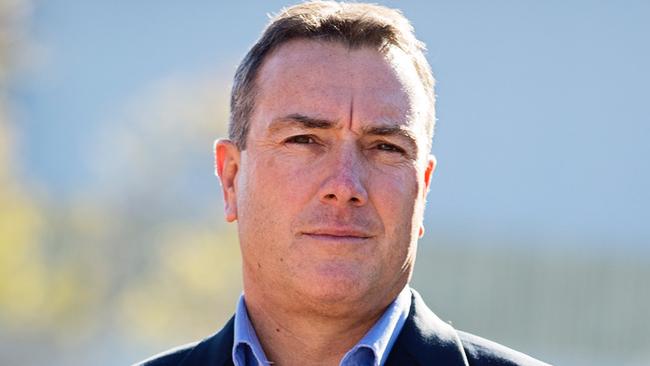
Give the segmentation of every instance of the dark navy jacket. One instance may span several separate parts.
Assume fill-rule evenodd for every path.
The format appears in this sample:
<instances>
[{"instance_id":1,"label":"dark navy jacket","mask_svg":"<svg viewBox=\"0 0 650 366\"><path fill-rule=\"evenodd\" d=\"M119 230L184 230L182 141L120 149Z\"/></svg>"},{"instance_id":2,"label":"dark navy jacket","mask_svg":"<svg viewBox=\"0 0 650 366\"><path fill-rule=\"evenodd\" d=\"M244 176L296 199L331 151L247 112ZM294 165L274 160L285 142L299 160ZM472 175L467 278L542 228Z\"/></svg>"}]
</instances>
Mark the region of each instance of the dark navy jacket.
<instances>
[{"instance_id":1,"label":"dark navy jacket","mask_svg":"<svg viewBox=\"0 0 650 366\"><path fill-rule=\"evenodd\" d=\"M416 366L420 365L445 366L542 366L547 364L501 345L462 331L458 331L438 318L426 305L418 293L413 291L411 308L407 319L387 359L385 366ZM234 333L234 317L217 333L199 342L179 347L155 356L136 365L141 366L232 366L232 352Z\"/></svg>"}]
</instances>

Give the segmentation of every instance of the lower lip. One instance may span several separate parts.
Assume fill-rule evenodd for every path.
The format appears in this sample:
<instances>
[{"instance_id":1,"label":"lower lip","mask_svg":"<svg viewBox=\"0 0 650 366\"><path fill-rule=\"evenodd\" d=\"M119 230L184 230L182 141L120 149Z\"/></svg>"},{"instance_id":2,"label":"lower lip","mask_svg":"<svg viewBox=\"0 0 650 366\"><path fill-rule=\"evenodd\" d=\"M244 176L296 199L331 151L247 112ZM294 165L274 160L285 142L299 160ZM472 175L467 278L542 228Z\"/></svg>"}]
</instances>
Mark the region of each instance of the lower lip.
<instances>
[{"instance_id":1,"label":"lower lip","mask_svg":"<svg viewBox=\"0 0 650 366\"><path fill-rule=\"evenodd\" d=\"M324 242L339 243L346 243L355 244L362 243L368 240L368 237L346 236L340 236L321 234L303 234L308 238Z\"/></svg>"}]
</instances>

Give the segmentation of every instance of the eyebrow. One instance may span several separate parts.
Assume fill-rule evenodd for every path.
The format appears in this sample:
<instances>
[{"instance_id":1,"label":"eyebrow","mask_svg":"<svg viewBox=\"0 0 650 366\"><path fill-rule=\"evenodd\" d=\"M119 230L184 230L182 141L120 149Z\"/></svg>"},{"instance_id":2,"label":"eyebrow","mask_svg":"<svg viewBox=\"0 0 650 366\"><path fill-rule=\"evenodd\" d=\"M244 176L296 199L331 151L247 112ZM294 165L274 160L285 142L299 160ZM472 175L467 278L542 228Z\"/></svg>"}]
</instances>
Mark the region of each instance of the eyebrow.
<instances>
[{"instance_id":1,"label":"eyebrow","mask_svg":"<svg viewBox=\"0 0 650 366\"><path fill-rule=\"evenodd\" d=\"M391 125L387 126L367 126L362 129L364 135L385 136L396 136L401 137L407 141L410 146L414 151L418 151L417 139L414 133L408 129L404 126L400 125Z\"/></svg>"},{"instance_id":2,"label":"eyebrow","mask_svg":"<svg viewBox=\"0 0 650 366\"><path fill-rule=\"evenodd\" d=\"M286 116L273 119L269 125L268 130L272 133L276 131L285 127L289 127L293 125L297 125L301 126L305 128L316 129L330 129L334 127L336 123L330 120L310 117L300 114L295 113Z\"/></svg>"},{"instance_id":3,"label":"eyebrow","mask_svg":"<svg viewBox=\"0 0 650 366\"><path fill-rule=\"evenodd\" d=\"M273 119L269 125L268 129L271 134L283 128L297 125L309 129L333 129L337 123L331 120L311 117L297 113L293 113L286 116ZM366 126L362 128L362 135L379 136L397 136L405 139L414 151L418 150L417 139L414 133L402 125L391 125Z\"/></svg>"}]
</instances>

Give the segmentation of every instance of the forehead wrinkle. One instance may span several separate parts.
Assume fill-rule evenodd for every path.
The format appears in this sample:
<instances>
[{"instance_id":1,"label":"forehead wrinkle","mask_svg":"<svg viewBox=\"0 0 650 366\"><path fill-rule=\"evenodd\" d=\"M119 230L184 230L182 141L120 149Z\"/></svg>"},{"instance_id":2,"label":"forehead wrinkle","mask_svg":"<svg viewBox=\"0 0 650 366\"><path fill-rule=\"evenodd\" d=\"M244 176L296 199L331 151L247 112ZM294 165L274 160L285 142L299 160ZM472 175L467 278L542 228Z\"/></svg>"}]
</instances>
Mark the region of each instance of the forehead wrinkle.
<instances>
[{"instance_id":1,"label":"forehead wrinkle","mask_svg":"<svg viewBox=\"0 0 650 366\"><path fill-rule=\"evenodd\" d=\"M354 95L355 94L351 93L350 98L350 107L348 121L350 128L352 127L352 124L354 112Z\"/></svg>"}]
</instances>

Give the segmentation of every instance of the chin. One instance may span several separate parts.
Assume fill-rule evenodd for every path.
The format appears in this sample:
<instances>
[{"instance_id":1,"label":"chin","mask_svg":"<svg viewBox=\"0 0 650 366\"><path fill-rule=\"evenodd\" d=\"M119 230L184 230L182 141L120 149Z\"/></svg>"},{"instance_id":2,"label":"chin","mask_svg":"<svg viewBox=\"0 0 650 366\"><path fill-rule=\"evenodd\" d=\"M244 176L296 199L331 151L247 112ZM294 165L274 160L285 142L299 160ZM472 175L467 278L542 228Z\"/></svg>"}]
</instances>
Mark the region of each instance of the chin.
<instances>
[{"instance_id":1,"label":"chin","mask_svg":"<svg viewBox=\"0 0 650 366\"><path fill-rule=\"evenodd\" d=\"M345 266L330 265L326 266L322 266L308 275L299 282L302 294L309 297L320 304L331 306L336 305L356 304L364 301L369 289L368 282L369 276L363 274L358 267L352 268Z\"/></svg>"}]
</instances>

